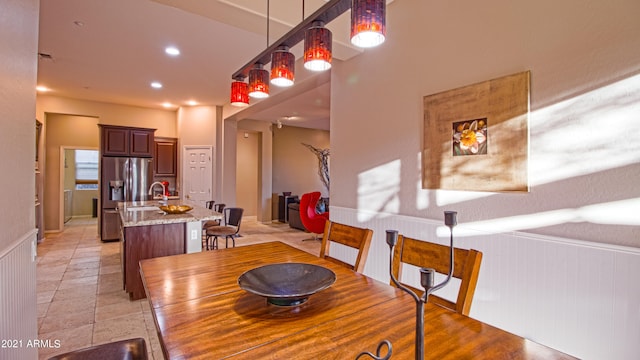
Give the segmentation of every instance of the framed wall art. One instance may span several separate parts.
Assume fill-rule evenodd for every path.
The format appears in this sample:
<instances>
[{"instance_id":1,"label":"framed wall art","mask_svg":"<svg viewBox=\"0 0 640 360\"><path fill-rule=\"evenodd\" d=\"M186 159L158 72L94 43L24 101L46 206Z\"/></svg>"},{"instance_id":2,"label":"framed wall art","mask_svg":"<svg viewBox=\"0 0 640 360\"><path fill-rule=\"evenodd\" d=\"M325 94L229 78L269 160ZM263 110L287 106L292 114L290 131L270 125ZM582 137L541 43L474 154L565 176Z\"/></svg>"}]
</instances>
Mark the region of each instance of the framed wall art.
<instances>
[{"instance_id":1,"label":"framed wall art","mask_svg":"<svg viewBox=\"0 0 640 360\"><path fill-rule=\"evenodd\" d=\"M528 171L529 133L528 125L530 106L530 70L515 74L431 95L424 96L424 116L422 166L422 187L426 189L439 189L498 192L529 192Z\"/></svg>"}]
</instances>

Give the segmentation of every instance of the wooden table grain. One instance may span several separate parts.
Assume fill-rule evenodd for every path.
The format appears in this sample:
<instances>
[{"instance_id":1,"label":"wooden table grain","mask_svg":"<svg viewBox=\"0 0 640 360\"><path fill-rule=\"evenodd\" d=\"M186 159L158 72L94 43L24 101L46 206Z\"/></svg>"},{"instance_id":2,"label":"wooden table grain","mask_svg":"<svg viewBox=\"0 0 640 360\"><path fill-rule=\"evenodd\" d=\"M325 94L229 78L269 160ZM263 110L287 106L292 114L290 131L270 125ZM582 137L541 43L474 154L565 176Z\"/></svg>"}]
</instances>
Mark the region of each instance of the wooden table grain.
<instances>
[{"instance_id":1,"label":"wooden table grain","mask_svg":"<svg viewBox=\"0 0 640 360\"><path fill-rule=\"evenodd\" d=\"M192 254L150 259L141 261L141 273L156 325L165 359L354 359L362 351L375 352L380 340L389 339L393 346L393 359L414 359L415 302L407 295L388 285L279 242L266 243ZM425 359L573 359L570 356L470 318L428 303L425 309ZM298 307L281 307L268 304L264 298L244 291L237 285L237 278L244 272L259 266L281 262L300 262L321 265L335 271L337 280L331 287L311 296L307 302Z\"/></svg>"}]
</instances>

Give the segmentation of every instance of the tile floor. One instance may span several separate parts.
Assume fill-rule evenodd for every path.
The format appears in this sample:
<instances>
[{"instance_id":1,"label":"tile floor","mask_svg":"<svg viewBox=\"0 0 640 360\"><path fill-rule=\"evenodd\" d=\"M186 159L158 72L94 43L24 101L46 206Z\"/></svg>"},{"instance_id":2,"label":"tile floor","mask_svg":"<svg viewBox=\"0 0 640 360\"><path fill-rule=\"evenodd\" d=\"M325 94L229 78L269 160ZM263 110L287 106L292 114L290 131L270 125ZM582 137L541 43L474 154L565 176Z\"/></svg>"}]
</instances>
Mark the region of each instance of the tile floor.
<instances>
[{"instance_id":1,"label":"tile floor","mask_svg":"<svg viewBox=\"0 0 640 360\"><path fill-rule=\"evenodd\" d=\"M163 359L153 320L147 300L130 301L122 286L119 242L102 243L97 236L97 223L95 219L73 219L66 224L63 233L48 234L38 246L37 273L38 325L39 339L60 340L61 348L40 349L39 359L46 359L57 354L98 344L134 337L146 338L149 354L152 359ZM290 228L287 224L277 223L265 225L257 222L254 217L244 217L241 229L241 236L236 241L236 246L279 240L315 255L319 255L320 241L302 241L312 238L311 234Z\"/></svg>"}]
</instances>

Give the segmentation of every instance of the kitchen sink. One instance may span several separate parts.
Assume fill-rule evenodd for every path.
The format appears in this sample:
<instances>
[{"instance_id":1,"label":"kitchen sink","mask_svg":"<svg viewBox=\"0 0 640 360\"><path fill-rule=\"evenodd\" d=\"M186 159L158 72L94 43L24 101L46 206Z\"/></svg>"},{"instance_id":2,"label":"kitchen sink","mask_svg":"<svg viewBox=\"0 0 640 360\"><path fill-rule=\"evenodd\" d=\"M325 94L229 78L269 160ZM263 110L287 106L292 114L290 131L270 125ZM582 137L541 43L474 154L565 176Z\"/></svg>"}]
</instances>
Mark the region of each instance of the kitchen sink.
<instances>
[{"instance_id":1,"label":"kitchen sink","mask_svg":"<svg viewBox=\"0 0 640 360\"><path fill-rule=\"evenodd\" d=\"M157 206L137 206L135 207L126 207L125 209L128 211L151 211L155 210L160 211L159 207Z\"/></svg>"}]
</instances>

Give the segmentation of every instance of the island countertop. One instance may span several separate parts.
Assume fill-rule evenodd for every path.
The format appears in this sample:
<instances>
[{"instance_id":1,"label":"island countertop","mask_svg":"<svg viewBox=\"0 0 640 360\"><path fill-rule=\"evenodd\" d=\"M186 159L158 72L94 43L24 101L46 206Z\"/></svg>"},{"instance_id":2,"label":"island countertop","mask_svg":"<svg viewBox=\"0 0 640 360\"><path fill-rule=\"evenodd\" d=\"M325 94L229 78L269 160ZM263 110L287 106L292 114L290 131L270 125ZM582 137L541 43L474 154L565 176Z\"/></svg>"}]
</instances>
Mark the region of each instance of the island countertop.
<instances>
[{"instance_id":1,"label":"island countertop","mask_svg":"<svg viewBox=\"0 0 640 360\"><path fill-rule=\"evenodd\" d=\"M164 224L181 223L208 220L215 220L222 219L222 214L206 208L193 201L185 200L168 200L166 205L187 205L192 207L193 209L186 213L182 214L167 214L158 208L152 210L152 207L158 207L162 205L158 200L123 202L118 203L118 210L124 227L142 226Z\"/></svg>"}]
</instances>

